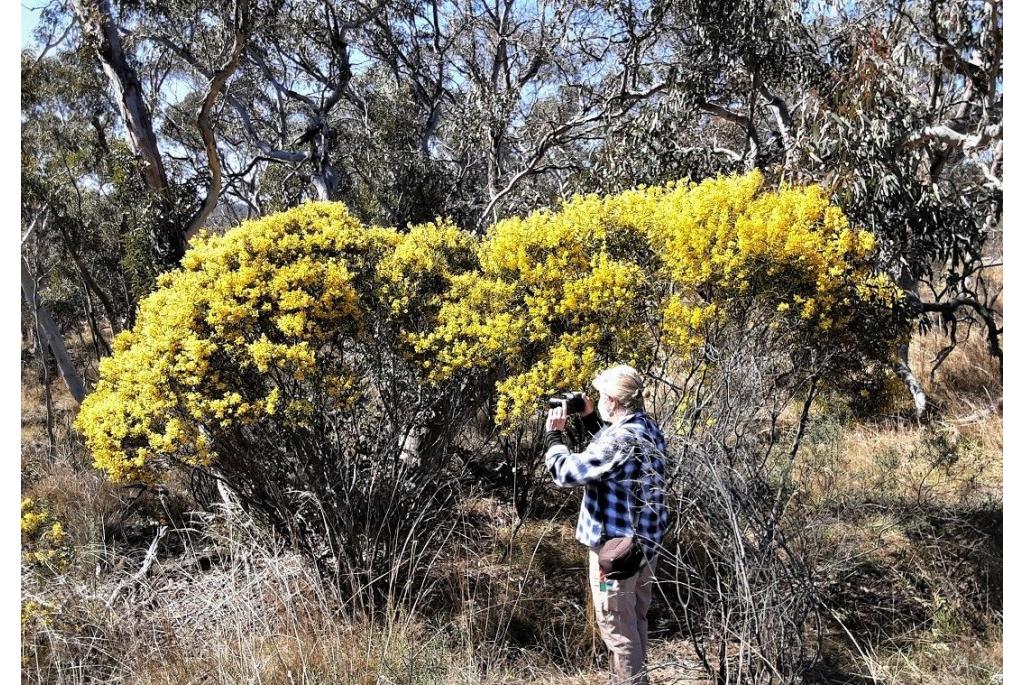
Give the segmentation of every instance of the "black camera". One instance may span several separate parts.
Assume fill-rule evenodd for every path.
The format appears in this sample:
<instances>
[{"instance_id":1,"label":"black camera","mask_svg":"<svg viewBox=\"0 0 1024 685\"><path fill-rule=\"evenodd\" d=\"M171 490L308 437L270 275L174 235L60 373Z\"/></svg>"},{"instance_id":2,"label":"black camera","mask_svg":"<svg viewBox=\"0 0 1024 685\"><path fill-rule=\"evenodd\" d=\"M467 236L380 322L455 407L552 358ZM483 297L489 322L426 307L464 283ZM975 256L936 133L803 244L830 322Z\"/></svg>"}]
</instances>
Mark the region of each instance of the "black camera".
<instances>
[{"instance_id":1,"label":"black camera","mask_svg":"<svg viewBox=\"0 0 1024 685\"><path fill-rule=\"evenodd\" d=\"M556 396L549 398L549 407L553 409L561 406L565 404L567 414L582 414L586 407L583 393L577 392L567 392Z\"/></svg>"}]
</instances>

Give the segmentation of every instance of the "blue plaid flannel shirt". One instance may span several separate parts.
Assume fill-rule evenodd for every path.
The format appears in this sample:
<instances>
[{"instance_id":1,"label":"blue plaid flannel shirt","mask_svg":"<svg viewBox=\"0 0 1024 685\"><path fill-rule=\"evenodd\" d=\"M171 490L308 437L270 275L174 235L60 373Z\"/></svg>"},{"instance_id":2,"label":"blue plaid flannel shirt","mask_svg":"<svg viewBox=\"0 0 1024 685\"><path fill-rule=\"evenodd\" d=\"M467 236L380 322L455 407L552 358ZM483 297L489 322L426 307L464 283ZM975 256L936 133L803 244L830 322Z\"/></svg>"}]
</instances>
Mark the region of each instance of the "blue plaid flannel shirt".
<instances>
[{"instance_id":1,"label":"blue plaid flannel shirt","mask_svg":"<svg viewBox=\"0 0 1024 685\"><path fill-rule=\"evenodd\" d=\"M576 530L576 539L593 548L610 538L636 535L647 550L656 550L663 540L668 521L668 512L664 499L665 439L657 424L642 411L598 431L583 452L573 453L566 445L554 444L545 453L545 463L556 484L562 487L584 486L585 490ZM637 531L632 525L637 520Z\"/></svg>"}]
</instances>

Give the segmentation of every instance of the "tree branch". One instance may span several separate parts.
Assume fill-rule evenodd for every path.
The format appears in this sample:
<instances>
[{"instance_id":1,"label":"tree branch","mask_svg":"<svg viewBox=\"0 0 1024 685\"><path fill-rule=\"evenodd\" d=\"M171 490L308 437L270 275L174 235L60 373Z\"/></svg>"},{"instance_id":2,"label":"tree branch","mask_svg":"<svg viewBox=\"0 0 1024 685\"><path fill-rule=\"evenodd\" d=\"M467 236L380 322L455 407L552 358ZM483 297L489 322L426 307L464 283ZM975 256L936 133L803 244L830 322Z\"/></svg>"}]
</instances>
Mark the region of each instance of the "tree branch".
<instances>
[{"instance_id":1,"label":"tree branch","mask_svg":"<svg viewBox=\"0 0 1024 685\"><path fill-rule=\"evenodd\" d=\"M971 135L960 133L945 125L930 126L908 137L903 146L912 149L924 146L933 141L937 141L961 147L966 153L985 146L994 139L1002 139L1003 124L999 122L982 128L978 133Z\"/></svg>"},{"instance_id":2,"label":"tree branch","mask_svg":"<svg viewBox=\"0 0 1024 685\"><path fill-rule=\"evenodd\" d=\"M38 323L38 330L42 333L43 342L49 347L55 358L62 377L68 390L76 402L80 404L84 399L86 392L84 383L81 376L72 362L65 345L60 331L46 307L42 303L37 293L35 278L32 274L26 259L21 257L21 289L27 303L36 316Z\"/></svg>"},{"instance_id":3,"label":"tree branch","mask_svg":"<svg viewBox=\"0 0 1024 685\"><path fill-rule=\"evenodd\" d=\"M249 0L236 0L233 13L235 27L233 44L229 57L211 78L201 107L198 114L196 123L203 141L210 169L211 179L209 187L201 207L190 220L184 232L185 243L203 226L219 200L221 189L221 166L210 117L210 113L229 77L236 71L248 40L248 34L251 28Z\"/></svg>"},{"instance_id":4,"label":"tree branch","mask_svg":"<svg viewBox=\"0 0 1024 685\"><path fill-rule=\"evenodd\" d=\"M248 109L229 92L224 92L224 100L236 113L251 143L267 158L271 161L293 163L302 163L310 159L310 153L277 149L261 138L255 127ZM122 30L128 35L132 35L141 40L150 40L167 48L177 55L196 71L199 75L209 80L213 80L214 74L208 69L188 50L174 43L164 36L149 34L135 34Z\"/></svg>"},{"instance_id":5,"label":"tree branch","mask_svg":"<svg viewBox=\"0 0 1024 685\"><path fill-rule=\"evenodd\" d=\"M962 297L943 302L925 302L918 300L916 304L922 313L935 312L953 315L959 308L966 307L973 309L986 325L990 354L998 358L1002 364L1003 355L999 340L1000 330L996 324L990 309L972 297Z\"/></svg>"}]
</instances>

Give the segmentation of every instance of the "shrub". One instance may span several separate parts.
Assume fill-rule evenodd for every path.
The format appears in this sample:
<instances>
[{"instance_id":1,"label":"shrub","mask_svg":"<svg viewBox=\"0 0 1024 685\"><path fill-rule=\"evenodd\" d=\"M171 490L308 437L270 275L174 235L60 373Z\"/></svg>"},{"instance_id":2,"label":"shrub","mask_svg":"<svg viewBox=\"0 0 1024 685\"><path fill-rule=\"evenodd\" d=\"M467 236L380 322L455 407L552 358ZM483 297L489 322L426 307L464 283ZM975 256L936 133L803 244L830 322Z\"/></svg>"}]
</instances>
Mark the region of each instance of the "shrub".
<instances>
[{"instance_id":1,"label":"shrub","mask_svg":"<svg viewBox=\"0 0 1024 685\"><path fill-rule=\"evenodd\" d=\"M620 361L647 368L670 353L686 358L701 350L709 327L726 325L753 326L769 318L792 340L794 349L809 349L829 357L835 382L842 382L838 370L852 371L887 363L903 328L893 310L899 303L898 291L884 274L875 273L875 242L871 233L851 228L839 208L831 205L816 185L765 192L759 172L743 176L712 179L699 184L681 182L604 197L575 197L556 212L543 210L495 224L480 246L480 272L467 273L453 285L439 310L436 328L413 341L435 381L470 369L499 368L497 421L508 426L521 423L539 407L538 400L562 388L584 386L601 366Z\"/></svg>"},{"instance_id":2,"label":"shrub","mask_svg":"<svg viewBox=\"0 0 1024 685\"><path fill-rule=\"evenodd\" d=\"M858 369L887 362L901 331L894 286L873 270L874 241L870 234L853 229L816 187L765 191L757 172L695 184L682 182L605 197L576 197L558 209L500 221L480 240L442 220L401 231L360 225L341 204L312 203L197 240L180 269L161 277L159 289L141 303L136 326L120 336L77 420L97 465L118 481L156 481L174 465L200 469L227 483L237 495L335 578L350 598L411 592L431 541L447 534L446 518L457 495L447 468L452 454L467 452L464 423L482 408L492 408L495 425L523 440L525 427L549 392L585 385L604 364L623 361L647 370L667 402L659 418L689 425L688 440L728 440L729 431L768 425L774 449L781 410L805 384L848 383ZM750 390L741 403L709 394L736 387L734 373L743 373ZM744 472L745 493L770 490L767 471ZM711 422L701 408L712 395L723 409ZM519 455L521 442L496 441ZM759 362L753 369L734 364L753 358ZM774 519L761 532L773 541ZM693 380L710 372L712 387Z\"/></svg>"},{"instance_id":3,"label":"shrub","mask_svg":"<svg viewBox=\"0 0 1024 685\"><path fill-rule=\"evenodd\" d=\"M348 594L364 593L373 569L403 567L410 563L409 527L431 520L430 497L441 492L442 473L414 469L400 459L402 438L434 399L451 395L442 385L424 397L416 368L404 360L397 334L401 323L415 329L423 307L472 254L468 240L448 225L421 226L404 235L390 229L363 227L339 204L314 203L197 240L178 270L161 277L159 289L141 303L136 326L114 340L115 355L103 361L99 385L84 403L77 421L98 466L118 481L157 481L174 465L201 468L228 484L244 503L280 529L296 545L346 583Z\"/></svg>"}]
</instances>

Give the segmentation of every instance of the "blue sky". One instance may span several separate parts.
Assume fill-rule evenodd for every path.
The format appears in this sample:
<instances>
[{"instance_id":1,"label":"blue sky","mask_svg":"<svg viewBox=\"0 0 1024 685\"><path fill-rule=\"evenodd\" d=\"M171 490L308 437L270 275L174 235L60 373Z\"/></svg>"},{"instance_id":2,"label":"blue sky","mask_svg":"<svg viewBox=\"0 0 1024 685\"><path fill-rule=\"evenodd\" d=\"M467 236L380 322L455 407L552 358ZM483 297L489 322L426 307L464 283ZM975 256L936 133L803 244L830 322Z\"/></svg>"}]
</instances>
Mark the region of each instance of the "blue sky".
<instances>
[{"instance_id":1,"label":"blue sky","mask_svg":"<svg viewBox=\"0 0 1024 685\"><path fill-rule=\"evenodd\" d=\"M31 42L31 34L38 22L39 11L32 11L31 8L43 5L37 0L28 0L21 4L21 47L24 48Z\"/></svg>"}]
</instances>

